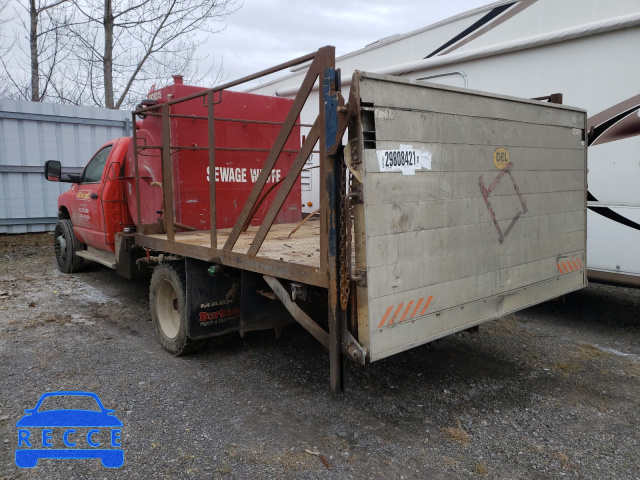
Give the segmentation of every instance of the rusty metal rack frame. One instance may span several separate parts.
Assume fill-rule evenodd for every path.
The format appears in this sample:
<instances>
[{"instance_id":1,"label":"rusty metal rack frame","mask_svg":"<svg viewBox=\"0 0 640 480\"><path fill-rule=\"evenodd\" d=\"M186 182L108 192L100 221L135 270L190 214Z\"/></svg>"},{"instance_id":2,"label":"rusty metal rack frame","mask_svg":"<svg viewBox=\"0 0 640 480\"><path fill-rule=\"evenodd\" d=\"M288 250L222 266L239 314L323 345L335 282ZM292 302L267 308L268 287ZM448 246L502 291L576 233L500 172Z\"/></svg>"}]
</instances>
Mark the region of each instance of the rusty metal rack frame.
<instances>
[{"instance_id":1,"label":"rusty metal rack frame","mask_svg":"<svg viewBox=\"0 0 640 480\"><path fill-rule=\"evenodd\" d=\"M162 124L162 145L158 146L161 152L163 183L163 228L158 224L141 225L136 236L136 243L147 248L211 262L262 274L294 317L329 350L331 387L335 393L343 390L345 368L342 355L342 341L346 319L339 303L339 260L340 216L343 199L339 196L343 165L341 139L346 127L344 102L340 94L340 73L335 68L335 47L327 46L315 52L223 85L158 105L143 107L133 112L134 126L136 114L160 115ZM172 154L179 146L171 146L171 117L171 107L176 104L202 97L207 109L208 131L209 144L208 151L210 172L215 171L215 141L214 124L215 94L224 90L309 61L308 71L246 202L223 247L218 249L216 223L216 182L210 182L210 247L176 242L176 228L182 227L175 223ZM316 144L319 144L320 164L320 247L318 268L262 257L257 255L285 200ZM246 253L232 252L239 237L251 220L267 181L293 129L317 81L319 85L319 113L305 139L288 173L282 180L273 200ZM329 333L325 331L305 315L293 311L282 293L283 289L278 279L284 279L328 289ZM140 179L138 164L138 152L150 146L139 145L134 127L134 170L138 219L141 218ZM157 233L166 234L166 238L158 238Z\"/></svg>"}]
</instances>

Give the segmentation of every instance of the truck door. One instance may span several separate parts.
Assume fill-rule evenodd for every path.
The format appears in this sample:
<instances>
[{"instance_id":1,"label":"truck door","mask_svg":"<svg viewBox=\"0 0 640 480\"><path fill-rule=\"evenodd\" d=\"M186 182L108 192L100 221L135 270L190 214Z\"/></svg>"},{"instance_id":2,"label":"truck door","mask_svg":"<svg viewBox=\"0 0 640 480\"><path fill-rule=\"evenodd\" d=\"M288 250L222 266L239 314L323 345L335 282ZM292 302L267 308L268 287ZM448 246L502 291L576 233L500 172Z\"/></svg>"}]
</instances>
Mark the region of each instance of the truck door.
<instances>
[{"instance_id":1,"label":"truck door","mask_svg":"<svg viewBox=\"0 0 640 480\"><path fill-rule=\"evenodd\" d=\"M74 205L70 212L75 234L83 243L101 250L114 252L114 233L116 225L121 222L121 214L124 207L121 189L120 170L129 142L129 138L121 138L111 144L105 145L94 155L85 168L81 182L77 184Z\"/></svg>"},{"instance_id":2,"label":"truck door","mask_svg":"<svg viewBox=\"0 0 640 480\"><path fill-rule=\"evenodd\" d=\"M102 208L101 195L103 175L108 157L114 145L106 145L94 155L85 168L81 182L77 185L75 201L75 205L71 210L71 218L76 235L83 243L104 250L104 222Z\"/></svg>"}]
</instances>

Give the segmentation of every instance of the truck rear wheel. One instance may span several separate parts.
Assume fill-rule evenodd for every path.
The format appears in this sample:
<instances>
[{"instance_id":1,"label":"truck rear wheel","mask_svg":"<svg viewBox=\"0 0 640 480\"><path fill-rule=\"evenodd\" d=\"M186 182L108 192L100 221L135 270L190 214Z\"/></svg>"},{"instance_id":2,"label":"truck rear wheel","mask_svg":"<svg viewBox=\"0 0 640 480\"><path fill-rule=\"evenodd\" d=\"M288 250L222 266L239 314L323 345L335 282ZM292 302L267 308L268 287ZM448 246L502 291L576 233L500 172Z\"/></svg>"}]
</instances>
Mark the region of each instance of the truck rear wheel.
<instances>
[{"instance_id":1,"label":"truck rear wheel","mask_svg":"<svg viewBox=\"0 0 640 480\"><path fill-rule=\"evenodd\" d=\"M159 264L154 270L150 284L150 307L155 331L162 346L168 351L176 355L184 355L201 350L207 344L207 339L201 340L195 340L188 338L186 334L187 316L185 288L185 279L184 266L176 262Z\"/></svg>"},{"instance_id":2,"label":"truck rear wheel","mask_svg":"<svg viewBox=\"0 0 640 480\"><path fill-rule=\"evenodd\" d=\"M54 232L54 243L56 258L60 271L64 273L71 273L80 271L84 263L84 259L76 255L76 251L83 249L83 244L80 243L73 232L73 226L70 219L62 219L57 222Z\"/></svg>"}]
</instances>

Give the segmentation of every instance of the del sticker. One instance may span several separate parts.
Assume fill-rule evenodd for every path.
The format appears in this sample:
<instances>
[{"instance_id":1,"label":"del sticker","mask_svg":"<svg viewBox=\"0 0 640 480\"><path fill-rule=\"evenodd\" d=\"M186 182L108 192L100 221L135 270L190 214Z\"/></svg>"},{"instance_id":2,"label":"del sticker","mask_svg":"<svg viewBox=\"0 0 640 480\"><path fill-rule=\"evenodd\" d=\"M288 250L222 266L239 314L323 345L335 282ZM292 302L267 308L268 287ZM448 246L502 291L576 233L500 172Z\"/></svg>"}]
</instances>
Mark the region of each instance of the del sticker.
<instances>
[{"instance_id":1,"label":"del sticker","mask_svg":"<svg viewBox=\"0 0 640 480\"><path fill-rule=\"evenodd\" d=\"M495 166L499 169L504 170L508 165L510 163L509 154L506 148L500 147L494 151L493 158L493 162Z\"/></svg>"}]
</instances>

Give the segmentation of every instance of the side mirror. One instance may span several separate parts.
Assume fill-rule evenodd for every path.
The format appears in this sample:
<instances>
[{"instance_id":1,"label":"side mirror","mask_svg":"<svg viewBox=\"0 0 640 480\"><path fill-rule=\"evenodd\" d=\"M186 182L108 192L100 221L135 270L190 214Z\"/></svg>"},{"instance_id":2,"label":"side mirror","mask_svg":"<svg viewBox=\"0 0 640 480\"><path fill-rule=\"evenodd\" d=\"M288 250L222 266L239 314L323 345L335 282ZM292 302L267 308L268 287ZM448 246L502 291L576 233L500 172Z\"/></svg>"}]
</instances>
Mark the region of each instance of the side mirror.
<instances>
[{"instance_id":1,"label":"side mirror","mask_svg":"<svg viewBox=\"0 0 640 480\"><path fill-rule=\"evenodd\" d=\"M48 181L52 181L59 182L61 179L61 163L56 160L48 160L45 164L44 169L44 173L45 177Z\"/></svg>"}]
</instances>

